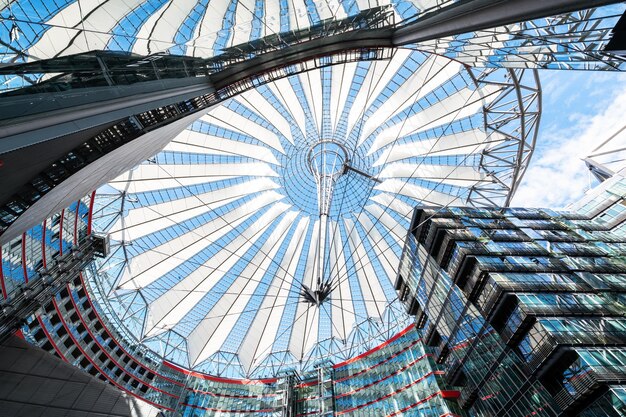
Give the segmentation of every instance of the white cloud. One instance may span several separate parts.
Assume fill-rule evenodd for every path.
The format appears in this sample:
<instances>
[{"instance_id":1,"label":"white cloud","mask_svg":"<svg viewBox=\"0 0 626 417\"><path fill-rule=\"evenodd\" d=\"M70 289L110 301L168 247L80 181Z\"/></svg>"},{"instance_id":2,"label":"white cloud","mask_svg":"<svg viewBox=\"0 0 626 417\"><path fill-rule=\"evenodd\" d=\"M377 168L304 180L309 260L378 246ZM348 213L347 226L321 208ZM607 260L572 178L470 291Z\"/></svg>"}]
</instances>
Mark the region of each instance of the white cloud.
<instances>
[{"instance_id":1,"label":"white cloud","mask_svg":"<svg viewBox=\"0 0 626 417\"><path fill-rule=\"evenodd\" d=\"M626 124L626 86L621 81L618 85L607 83L600 89L606 92L603 98L598 97L598 88L588 88L582 99L588 100L582 112L569 113L563 109L550 109L554 114L548 126L543 126L540 131L534 156L519 188L512 201L512 206L562 208L581 197L588 188L590 179L588 171L582 159L593 149ZM563 86L548 85L543 92L561 90ZM574 91L578 91L576 83L567 86ZM558 105L552 96L549 101ZM591 78L595 74L588 74ZM565 107L570 107L568 102Z\"/></svg>"}]
</instances>

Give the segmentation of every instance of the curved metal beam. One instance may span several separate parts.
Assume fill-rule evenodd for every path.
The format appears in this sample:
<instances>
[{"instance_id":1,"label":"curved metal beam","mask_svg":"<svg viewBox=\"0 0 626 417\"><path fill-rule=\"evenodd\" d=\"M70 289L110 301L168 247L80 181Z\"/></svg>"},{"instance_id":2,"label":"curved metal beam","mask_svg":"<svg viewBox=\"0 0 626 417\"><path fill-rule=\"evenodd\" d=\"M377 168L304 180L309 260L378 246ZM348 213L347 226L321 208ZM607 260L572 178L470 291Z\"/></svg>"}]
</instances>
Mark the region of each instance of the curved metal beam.
<instances>
[{"instance_id":1,"label":"curved metal beam","mask_svg":"<svg viewBox=\"0 0 626 417\"><path fill-rule=\"evenodd\" d=\"M360 31L347 32L336 35L314 39L309 41L291 45L286 48L269 52L239 63L234 64L210 76L211 82L217 90L239 82L259 74L263 74L278 68L282 68L317 58L329 56L351 50L387 47L393 47L392 41L393 29L388 27L383 29L371 29Z\"/></svg>"}]
</instances>

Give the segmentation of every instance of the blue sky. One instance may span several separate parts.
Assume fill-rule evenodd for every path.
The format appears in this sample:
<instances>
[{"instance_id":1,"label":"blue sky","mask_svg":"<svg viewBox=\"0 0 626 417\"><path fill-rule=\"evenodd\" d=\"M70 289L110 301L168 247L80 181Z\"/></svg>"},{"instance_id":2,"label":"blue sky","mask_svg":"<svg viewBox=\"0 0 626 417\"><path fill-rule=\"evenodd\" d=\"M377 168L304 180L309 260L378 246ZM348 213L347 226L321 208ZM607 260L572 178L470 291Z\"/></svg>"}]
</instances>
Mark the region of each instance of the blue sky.
<instances>
[{"instance_id":1,"label":"blue sky","mask_svg":"<svg viewBox=\"0 0 626 417\"><path fill-rule=\"evenodd\" d=\"M611 72L563 71L540 70L540 75L543 91L543 113L534 156L511 205L516 206L561 208L578 199L590 187L590 178L582 158L592 149L626 124L626 73Z\"/></svg>"}]
</instances>

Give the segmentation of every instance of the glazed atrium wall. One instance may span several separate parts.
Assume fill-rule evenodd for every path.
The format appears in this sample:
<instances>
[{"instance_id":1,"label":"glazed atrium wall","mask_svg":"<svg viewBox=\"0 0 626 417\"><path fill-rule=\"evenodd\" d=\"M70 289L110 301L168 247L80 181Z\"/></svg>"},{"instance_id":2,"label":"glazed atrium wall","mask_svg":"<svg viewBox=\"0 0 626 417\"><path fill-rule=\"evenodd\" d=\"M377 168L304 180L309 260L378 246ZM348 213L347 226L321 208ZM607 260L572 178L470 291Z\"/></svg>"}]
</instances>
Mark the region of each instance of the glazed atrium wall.
<instances>
[{"instance_id":1,"label":"glazed atrium wall","mask_svg":"<svg viewBox=\"0 0 626 417\"><path fill-rule=\"evenodd\" d=\"M459 405L473 415L545 415L618 416L624 413L624 384L626 380L626 322L624 315L626 298L626 179L616 174L588 195L570 211L516 208L492 209L455 208L416 208L404 252L396 287L409 312L414 315L426 344L433 347L438 362L444 365L447 382L460 387Z\"/></svg>"}]
</instances>

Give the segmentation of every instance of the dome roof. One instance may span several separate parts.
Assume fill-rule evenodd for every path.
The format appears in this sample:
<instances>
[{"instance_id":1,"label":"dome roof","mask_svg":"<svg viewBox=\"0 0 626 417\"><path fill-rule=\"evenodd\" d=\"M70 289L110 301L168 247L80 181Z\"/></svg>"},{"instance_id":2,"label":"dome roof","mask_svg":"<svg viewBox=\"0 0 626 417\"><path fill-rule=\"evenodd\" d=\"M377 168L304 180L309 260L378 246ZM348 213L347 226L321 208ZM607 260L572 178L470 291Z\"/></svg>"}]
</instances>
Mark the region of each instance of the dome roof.
<instances>
[{"instance_id":1,"label":"dome roof","mask_svg":"<svg viewBox=\"0 0 626 417\"><path fill-rule=\"evenodd\" d=\"M287 369L307 370L323 361L343 360L367 350L406 327L410 320L393 289L412 210L417 204L439 206L504 204L518 180L532 149L524 141L534 133L536 118L529 116L536 104L536 85L518 72L502 70L473 70L442 56L402 49L389 60L334 65L285 78L243 93L210 110L178 136L160 153L97 191L94 221L97 230L111 234L112 254L91 271L93 292L113 322L155 352L184 366L218 374L252 377L273 376ZM525 81L533 88L523 90Z\"/></svg>"}]
</instances>

